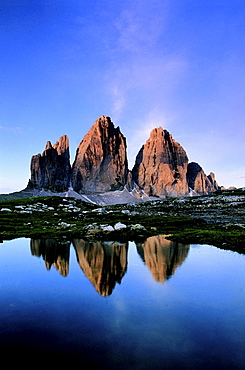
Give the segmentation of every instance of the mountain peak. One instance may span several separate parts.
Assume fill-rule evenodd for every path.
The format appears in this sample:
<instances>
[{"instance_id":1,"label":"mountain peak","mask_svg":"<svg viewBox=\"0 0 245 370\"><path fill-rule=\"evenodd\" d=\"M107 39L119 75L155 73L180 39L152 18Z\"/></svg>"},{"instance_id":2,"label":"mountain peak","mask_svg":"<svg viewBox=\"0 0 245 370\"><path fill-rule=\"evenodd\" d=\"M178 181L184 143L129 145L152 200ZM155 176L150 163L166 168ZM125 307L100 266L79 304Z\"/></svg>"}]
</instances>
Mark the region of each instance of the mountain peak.
<instances>
[{"instance_id":1,"label":"mountain peak","mask_svg":"<svg viewBox=\"0 0 245 370\"><path fill-rule=\"evenodd\" d=\"M68 137L64 135L52 146L51 142L47 141L44 152L40 154L32 156L31 163L31 178L29 182L29 187L33 187L39 189L48 189L52 191L58 192L67 190L69 186L70 182L70 176L71 168L70 163L69 144Z\"/></svg>"},{"instance_id":2,"label":"mountain peak","mask_svg":"<svg viewBox=\"0 0 245 370\"><path fill-rule=\"evenodd\" d=\"M207 176L199 165L194 162L188 164L188 157L183 147L173 139L171 134L160 126L153 129L145 143L138 152L133 169L129 171L128 167L126 139L121 132L120 127L115 127L110 117L102 115L98 118L78 146L74 163L70 166L69 142L68 135L63 135L53 146L49 140L43 153L33 156L31 162L31 178L29 186L39 189L43 189L59 192L68 190L71 184L77 193L102 193L115 190L123 190L126 184L131 189L135 187L147 195L160 197L171 196L184 196L189 195L189 187L198 194L204 194L216 191L218 186L213 173Z\"/></svg>"},{"instance_id":3,"label":"mountain peak","mask_svg":"<svg viewBox=\"0 0 245 370\"><path fill-rule=\"evenodd\" d=\"M75 161L72 167L72 183L74 190L79 191L100 192L123 189L126 183L128 172L128 166L126 150L126 140L119 128L115 128L109 116L100 116L95 122L87 134L86 134L78 147L76 155Z\"/></svg>"},{"instance_id":4,"label":"mountain peak","mask_svg":"<svg viewBox=\"0 0 245 370\"><path fill-rule=\"evenodd\" d=\"M133 179L137 185L145 191L147 195L153 195L163 197L167 195L176 196L189 194L186 176L188 162L188 158L184 149L174 140L169 132L161 127L159 127L152 130L149 138L138 153L133 170L132 169Z\"/></svg>"}]
</instances>

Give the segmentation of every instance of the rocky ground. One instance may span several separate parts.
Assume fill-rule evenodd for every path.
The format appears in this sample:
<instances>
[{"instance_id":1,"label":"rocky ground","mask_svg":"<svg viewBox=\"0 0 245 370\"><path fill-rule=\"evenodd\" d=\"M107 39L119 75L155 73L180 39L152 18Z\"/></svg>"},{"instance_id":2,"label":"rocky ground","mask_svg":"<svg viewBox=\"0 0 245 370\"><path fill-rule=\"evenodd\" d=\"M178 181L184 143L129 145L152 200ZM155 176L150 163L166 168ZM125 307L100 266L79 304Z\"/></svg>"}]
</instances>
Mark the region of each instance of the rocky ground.
<instances>
[{"instance_id":1,"label":"rocky ground","mask_svg":"<svg viewBox=\"0 0 245 370\"><path fill-rule=\"evenodd\" d=\"M41 190L27 188L18 192L7 194L0 194L0 201L6 201L16 199L20 199L37 197L48 196L55 197L53 196L68 198L73 198L78 199L82 201L102 206L116 204L120 204L147 201L160 199L156 197L151 197L147 196L144 192L140 191L138 187L135 187L131 192L125 188L122 190L112 191L100 193L90 193L82 194L78 193L72 189L62 192L54 192L47 190Z\"/></svg>"},{"instance_id":2,"label":"rocky ground","mask_svg":"<svg viewBox=\"0 0 245 370\"><path fill-rule=\"evenodd\" d=\"M244 253L245 233L245 190L236 190L208 196L177 198L139 202L115 204L100 206L96 204L71 197L49 196L40 197L34 196L22 199L2 200L0 204L0 236L2 240L11 239L19 237L40 238L60 238L65 240L75 238L82 238L92 240L135 240L145 238L151 235L168 234L170 239L185 243L202 243L216 245L222 248L235 250Z\"/></svg>"}]
</instances>

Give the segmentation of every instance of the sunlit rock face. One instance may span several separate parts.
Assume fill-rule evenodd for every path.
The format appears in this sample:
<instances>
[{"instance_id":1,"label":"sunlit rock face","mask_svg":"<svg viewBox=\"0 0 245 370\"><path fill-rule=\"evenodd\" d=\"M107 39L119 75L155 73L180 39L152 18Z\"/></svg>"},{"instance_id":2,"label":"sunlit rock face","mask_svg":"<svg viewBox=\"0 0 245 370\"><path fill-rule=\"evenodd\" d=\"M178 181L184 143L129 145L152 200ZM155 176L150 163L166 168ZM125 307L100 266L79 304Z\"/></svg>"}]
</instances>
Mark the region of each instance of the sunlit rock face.
<instances>
[{"instance_id":1,"label":"sunlit rock face","mask_svg":"<svg viewBox=\"0 0 245 370\"><path fill-rule=\"evenodd\" d=\"M114 190L122 190L127 181L128 173L128 164L126 150L126 140L120 131L119 127L115 128L109 116L102 116L96 120L90 131L86 134L78 147L75 160L72 167L72 185L74 190L78 192L104 192Z\"/></svg>"},{"instance_id":2,"label":"sunlit rock face","mask_svg":"<svg viewBox=\"0 0 245 370\"><path fill-rule=\"evenodd\" d=\"M31 160L31 178L29 182L28 186L32 188L50 190L56 192L60 192L68 190L70 183L71 168L70 163L69 142L68 137L64 134L53 146L49 140L47 143L44 151L42 154L34 155Z\"/></svg>"},{"instance_id":3,"label":"sunlit rock face","mask_svg":"<svg viewBox=\"0 0 245 370\"><path fill-rule=\"evenodd\" d=\"M152 130L149 138L139 151L132 172L133 179L138 186L145 191L147 195L160 196L160 197L169 196L173 196L188 195L188 185L186 177L188 161L188 158L186 153L182 146L174 140L169 132L161 127L159 127Z\"/></svg>"},{"instance_id":4,"label":"sunlit rock face","mask_svg":"<svg viewBox=\"0 0 245 370\"><path fill-rule=\"evenodd\" d=\"M193 190L192 195L212 193L219 188L213 173L207 176L199 165L193 162L188 165L188 157L182 146L173 139L172 135L161 127L156 128L151 131L149 138L138 152L132 172L128 168L126 139L122 134L119 127L115 127L109 116L100 116L78 146L74 162L71 168L68 137L64 135L53 146L49 140L43 153L34 155L31 160L31 178L28 184L28 188L42 190L42 189L60 193L72 188L76 192L82 194L103 194L118 190L127 190L135 197L156 196L162 198L169 196L176 197L190 195L189 188Z\"/></svg>"},{"instance_id":5,"label":"sunlit rock face","mask_svg":"<svg viewBox=\"0 0 245 370\"><path fill-rule=\"evenodd\" d=\"M102 296L107 296L111 294L116 284L121 282L121 280L127 269L127 256L128 246L127 244L123 244L100 242L88 242L81 239L76 239L72 241L76 252L77 258L79 265L98 293Z\"/></svg>"},{"instance_id":6,"label":"sunlit rock face","mask_svg":"<svg viewBox=\"0 0 245 370\"><path fill-rule=\"evenodd\" d=\"M199 164L195 162L192 162L188 164L187 175L187 179L189 187L193 190L199 195L203 195L215 192L217 189L218 191L218 185L215 179L215 174L211 173L207 176L204 172L202 168Z\"/></svg>"},{"instance_id":7,"label":"sunlit rock face","mask_svg":"<svg viewBox=\"0 0 245 370\"><path fill-rule=\"evenodd\" d=\"M139 254L151 272L153 277L155 281L163 283L173 275L175 271L183 262L186 258L188 254L189 250L189 245L184 245L176 243L166 239L162 234L157 236L150 237L141 245L137 245L137 250Z\"/></svg>"},{"instance_id":8,"label":"sunlit rock face","mask_svg":"<svg viewBox=\"0 0 245 370\"><path fill-rule=\"evenodd\" d=\"M42 257L45 262L45 267L46 265L47 270L50 270L52 266L63 276L68 276L69 270L70 245L70 242L64 244L64 243L60 244L56 239L31 239L31 251L32 255L39 257L43 256Z\"/></svg>"}]
</instances>

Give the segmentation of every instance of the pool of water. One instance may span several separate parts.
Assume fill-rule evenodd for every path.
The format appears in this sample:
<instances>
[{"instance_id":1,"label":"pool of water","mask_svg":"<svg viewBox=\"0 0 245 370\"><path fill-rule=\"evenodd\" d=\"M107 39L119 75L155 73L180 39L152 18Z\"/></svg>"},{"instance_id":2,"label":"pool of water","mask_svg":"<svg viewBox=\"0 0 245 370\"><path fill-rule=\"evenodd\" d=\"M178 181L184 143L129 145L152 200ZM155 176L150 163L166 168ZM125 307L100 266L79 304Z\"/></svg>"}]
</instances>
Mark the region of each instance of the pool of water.
<instances>
[{"instance_id":1,"label":"pool of water","mask_svg":"<svg viewBox=\"0 0 245 370\"><path fill-rule=\"evenodd\" d=\"M245 369L245 256L206 245L183 245L170 242L162 236L150 237L143 243L136 245L132 241L125 244L113 242L89 243L78 239L68 243L59 243L54 240L40 240L18 239L0 244L0 353L2 361L7 360L9 365L42 366L71 366L77 365L84 369L93 367L99 369Z\"/></svg>"}]
</instances>

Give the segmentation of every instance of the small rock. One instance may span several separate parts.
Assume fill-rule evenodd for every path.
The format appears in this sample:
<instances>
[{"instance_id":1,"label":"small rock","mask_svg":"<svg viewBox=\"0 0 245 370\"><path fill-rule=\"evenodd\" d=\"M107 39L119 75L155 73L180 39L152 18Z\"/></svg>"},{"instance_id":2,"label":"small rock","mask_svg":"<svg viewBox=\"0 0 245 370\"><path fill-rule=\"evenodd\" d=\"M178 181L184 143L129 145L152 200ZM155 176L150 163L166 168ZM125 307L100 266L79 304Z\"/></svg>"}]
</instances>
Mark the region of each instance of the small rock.
<instances>
[{"instance_id":1,"label":"small rock","mask_svg":"<svg viewBox=\"0 0 245 370\"><path fill-rule=\"evenodd\" d=\"M143 225L139 224L133 224L135 225L131 225L130 228L132 231L136 231L140 230L143 231L147 231L145 227Z\"/></svg>"},{"instance_id":2,"label":"small rock","mask_svg":"<svg viewBox=\"0 0 245 370\"><path fill-rule=\"evenodd\" d=\"M101 214L102 213L106 213L106 210L103 208L95 208L97 209L93 209L92 212L96 212Z\"/></svg>"},{"instance_id":3,"label":"small rock","mask_svg":"<svg viewBox=\"0 0 245 370\"><path fill-rule=\"evenodd\" d=\"M114 227L115 230L119 230L127 228L127 226L126 225L119 222L115 224Z\"/></svg>"},{"instance_id":4,"label":"small rock","mask_svg":"<svg viewBox=\"0 0 245 370\"><path fill-rule=\"evenodd\" d=\"M114 229L112 226L108 225L101 225L102 232L103 231L111 232L115 230Z\"/></svg>"},{"instance_id":5,"label":"small rock","mask_svg":"<svg viewBox=\"0 0 245 370\"><path fill-rule=\"evenodd\" d=\"M71 225L64 222L60 222L58 225L61 229L65 229L70 227Z\"/></svg>"},{"instance_id":6,"label":"small rock","mask_svg":"<svg viewBox=\"0 0 245 370\"><path fill-rule=\"evenodd\" d=\"M12 210L8 208L2 208L1 211L10 212L12 212Z\"/></svg>"},{"instance_id":7,"label":"small rock","mask_svg":"<svg viewBox=\"0 0 245 370\"><path fill-rule=\"evenodd\" d=\"M93 223L93 224L86 225L84 228L86 231L97 230L101 229L100 228L98 224L97 223Z\"/></svg>"}]
</instances>

